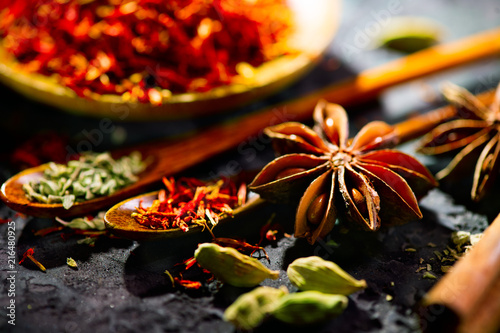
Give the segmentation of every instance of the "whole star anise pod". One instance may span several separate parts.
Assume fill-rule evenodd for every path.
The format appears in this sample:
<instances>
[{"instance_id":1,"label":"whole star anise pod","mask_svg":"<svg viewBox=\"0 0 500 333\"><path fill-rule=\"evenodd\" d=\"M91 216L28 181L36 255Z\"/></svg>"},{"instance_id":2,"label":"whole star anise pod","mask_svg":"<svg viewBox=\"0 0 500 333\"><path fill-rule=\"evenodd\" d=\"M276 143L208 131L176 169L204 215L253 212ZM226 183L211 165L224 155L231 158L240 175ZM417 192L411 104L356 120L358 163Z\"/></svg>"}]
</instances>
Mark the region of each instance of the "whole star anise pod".
<instances>
[{"instance_id":1,"label":"whole star anise pod","mask_svg":"<svg viewBox=\"0 0 500 333\"><path fill-rule=\"evenodd\" d=\"M500 149L500 85L498 86L493 103L488 107L467 90L450 83L443 87L443 95L458 108L462 119L456 119L440 125L422 139L421 146L419 152L431 155L441 154L461 149L447 167L435 175L439 179L459 177L470 173L476 161L471 196L474 201L480 201L491 188L499 171L500 161L499 157Z\"/></svg>"},{"instance_id":2,"label":"whole star anise pod","mask_svg":"<svg viewBox=\"0 0 500 333\"><path fill-rule=\"evenodd\" d=\"M397 139L393 133L393 128L384 122L375 121L368 124L350 141L348 134L348 119L345 111L341 106L320 101L314 110L315 130L299 123L289 122L266 128L265 133L273 139L273 144L278 153L285 154L266 165L248 187L265 199L277 201L287 201L298 195L301 196L296 214L295 229L295 237L306 237L311 244L319 237L323 237L331 231L337 218L355 222L366 229L374 231L378 229L382 221L386 225L401 224L413 219L422 217L413 188L418 197L436 185L434 178L426 168L414 158L398 151L384 148L395 145Z\"/></svg>"}]
</instances>

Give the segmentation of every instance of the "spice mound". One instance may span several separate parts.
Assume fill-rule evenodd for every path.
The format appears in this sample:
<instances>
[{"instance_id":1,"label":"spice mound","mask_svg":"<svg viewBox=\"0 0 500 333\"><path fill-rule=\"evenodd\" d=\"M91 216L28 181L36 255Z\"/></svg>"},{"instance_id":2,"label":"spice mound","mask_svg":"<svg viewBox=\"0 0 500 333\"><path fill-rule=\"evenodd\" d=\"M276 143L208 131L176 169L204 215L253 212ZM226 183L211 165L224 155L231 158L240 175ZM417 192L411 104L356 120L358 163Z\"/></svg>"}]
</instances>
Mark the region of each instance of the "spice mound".
<instances>
[{"instance_id":1,"label":"spice mound","mask_svg":"<svg viewBox=\"0 0 500 333\"><path fill-rule=\"evenodd\" d=\"M221 218L232 215L233 209L244 203L246 195L246 188L243 184L238 190L234 182L226 179L215 182L206 182L193 178L182 178L177 181L172 178L163 178L166 189L159 192L158 197L149 208L142 207L142 202L137 208L137 212L132 213L132 217L140 224L152 229L168 229L179 228L185 232L188 231L190 226L199 225L205 227L208 219L211 225L215 226Z\"/></svg>"},{"instance_id":2,"label":"spice mound","mask_svg":"<svg viewBox=\"0 0 500 333\"><path fill-rule=\"evenodd\" d=\"M69 161L67 165L58 164L51 162L45 170L42 178L36 181L23 184L23 188L28 198L32 201L40 202L49 204L62 203L65 209L69 209L75 202L89 200L101 196L110 195L119 189L137 181L137 175L146 168L146 164L142 159L140 152L133 152L129 156L125 156L115 160L111 157L109 153L89 153L81 155L78 160Z\"/></svg>"},{"instance_id":3,"label":"spice mound","mask_svg":"<svg viewBox=\"0 0 500 333\"><path fill-rule=\"evenodd\" d=\"M121 95L124 101L159 104L172 93L203 92L232 82L233 78L240 74L244 77L255 67L287 53L286 40L291 30L291 12L283 0L258 0L248 1L226 0L172 0L168 1L150 0L66 0L48 0L36 5L27 5L26 1L8 0L0 14L0 45L16 58L21 69L28 72L35 72L55 78L59 83L72 89L79 96L93 97L104 94Z\"/></svg>"}]
</instances>

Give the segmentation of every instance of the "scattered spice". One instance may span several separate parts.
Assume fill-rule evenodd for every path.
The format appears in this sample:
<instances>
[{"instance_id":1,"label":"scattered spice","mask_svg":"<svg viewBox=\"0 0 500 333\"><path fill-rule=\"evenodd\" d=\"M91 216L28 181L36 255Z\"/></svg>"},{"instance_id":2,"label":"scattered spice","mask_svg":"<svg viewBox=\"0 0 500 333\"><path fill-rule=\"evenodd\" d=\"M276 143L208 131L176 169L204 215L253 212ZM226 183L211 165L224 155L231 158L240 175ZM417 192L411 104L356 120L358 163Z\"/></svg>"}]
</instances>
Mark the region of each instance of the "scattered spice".
<instances>
[{"instance_id":1,"label":"scattered spice","mask_svg":"<svg viewBox=\"0 0 500 333\"><path fill-rule=\"evenodd\" d=\"M432 248L438 247L437 246L437 245L431 242L430 242L426 245L428 246Z\"/></svg>"},{"instance_id":2,"label":"scattered spice","mask_svg":"<svg viewBox=\"0 0 500 333\"><path fill-rule=\"evenodd\" d=\"M164 272L169 278L171 282L173 288L174 286L175 288L175 282L174 278L171 273L167 270L164 271Z\"/></svg>"},{"instance_id":3,"label":"scattered spice","mask_svg":"<svg viewBox=\"0 0 500 333\"><path fill-rule=\"evenodd\" d=\"M414 252L418 251L414 248L405 248L405 250L403 251L408 252Z\"/></svg>"},{"instance_id":4,"label":"scattered spice","mask_svg":"<svg viewBox=\"0 0 500 333\"><path fill-rule=\"evenodd\" d=\"M437 277L433 274L428 271L425 271L422 276L423 278L430 279L437 279Z\"/></svg>"},{"instance_id":5,"label":"scattered spice","mask_svg":"<svg viewBox=\"0 0 500 333\"><path fill-rule=\"evenodd\" d=\"M386 300L388 301L392 301L393 300L393 296L388 294L386 296Z\"/></svg>"},{"instance_id":6,"label":"scattered spice","mask_svg":"<svg viewBox=\"0 0 500 333\"><path fill-rule=\"evenodd\" d=\"M184 279L179 279L181 278L174 277L174 280L175 284L176 284L183 287L187 289L200 289L202 285L201 282L197 281L193 281Z\"/></svg>"},{"instance_id":7,"label":"scattered spice","mask_svg":"<svg viewBox=\"0 0 500 333\"><path fill-rule=\"evenodd\" d=\"M95 217L91 216L87 216L83 217L75 218L70 221L65 221L57 217L55 218L57 222L61 223L65 227L73 229L86 230L96 230L101 231L106 230L104 219L106 212L101 210Z\"/></svg>"},{"instance_id":8,"label":"scattered spice","mask_svg":"<svg viewBox=\"0 0 500 333\"><path fill-rule=\"evenodd\" d=\"M78 266L76 262L73 258L69 257L68 259L67 257L67 264L69 267L77 269L78 267Z\"/></svg>"},{"instance_id":9,"label":"scattered spice","mask_svg":"<svg viewBox=\"0 0 500 333\"><path fill-rule=\"evenodd\" d=\"M472 234L466 231L456 231L452 233L451 238L456 247L456 250L453 250L448 247L454 256L455 257L459 257L462 255L467 253L481 238L483 234L481 233Z\"/></svg>"},{"instance_id":10,"label":"scattered spice","mask_svg":"<svg viewBox=\"0 0 500 333\"><path fill-rule=\"evenodd\" d=\"M71 208L75 202L89 200L101 196L109 195L121 188L138 180L137 175L145 169L146 164L142 159L141 154L137 152L133 152L129 156L125 156L118 159L114 160L109 153L90 153L81 155L78 160L69 161L67 165L58 164L51 162L44 171L43 177L35 181L23 184L23 188L27 196L30 200L49 204L57 203L61 203L65 209Z\"/></svg>"},{"instance_id":11,"label":"scattered spice","mask_svg":"<svg viewBox=\"0 0 500 333\"><path fill-rule=\"evenodd\" d=\"M442 265L441 267L441 271L444 273L446 273L450 271L453 267L453 266L446 265Z\"/></svg>"},{"instance_id":12,"label":"scattered spice","mask_svg":"<svg viewBox=\"0 0 500 333\"><path fill-rule=\"evenodd\" d=\"M461 119L456 119L438 126L423 138L419 150L422 154L437 155L462 149L445 169L436 174L437 179L458 179L474 171L473 185L471 191L471 198L475 201L481 200L492 187L499 172L500 162L500 86L499 83L494 101L490 106L486 106L476 97L465 89L450 83L443 87L443 95L458 108Z\"/></svg>"},{"instance_id":13,"label":"scattered spice","mask_svg":"<svg viewBox=\"0 0 500 333\"><path fill-rule=\"evenodd\" d=\"M266 165L249 186L252 191L256 192L266 199L280 202L293 200L295 195L303 193L296 213L295 230L295 237L305 237L312 244L319 237L323 237L332 230L337 217L353 222L371 231L377 230L383 221L389 224L398 224L423 217L416 199L437 184L429 171L414 158L396 150L382 149L396 144L397 140L392 127L386 123L377 121L367 124L352 140L348 140L348 120L345 110L339 105L320 101L314 110L315 130L299 123L289 122L266 128L265 133L272 138L275 150L281 154L285 154Z\"/></svg>"},{"instance_id":14,"label":"scattered spice","mask_svg":"<svg viewBox=\"0 0 500 333\"><path fill-rule=\"evenodd\" d=\"M238 194L245 193L237 190L235 183L228 179L222 180L215 182L204 182L194 178L182 178L177 181L172 178L163 178L163 180L166 190L161 190L158 195L158 199L154 200L151 206L147 208L142 206L142 202L136 210L131 216L140 224L151 229L165 229L179 228L184 231L188 231L190 226L200 225L204 227L208 225L207 219L212 227L216 225L220 219L226 216L231 216L233 209L237 207L240 202L244 202L244 198L239 197Z\"/></svg>"},{"instance_id":15,"label":"scattered spice","mask_svg":"<svg viewBox=\"0 0 500 333\"><path fill-rule=\"evenodd\" d=\"M34 249L33 248L29 248L23 255L20 261L19 260L19 264L22 264L26 259L26 258L30 259L33 263L39 267L39 269L43 271L44 272L46 272L46 268L38 261L33 257L34 253Z\"/></svg>"},{"instance_id":16,"label":"scattered spice","mask_svg":"<svg viewBox=\"0 0 500 333\"><path fill-rule=\"evenodd\" d=\"M23 2L7 0L0 12L0 32L2 47L15 57L23 71L41 73L74 90L77 95L91 97L95 94L120 94L124 101L135 101L159 104L172 93L203 91L229 83L237 76L249 75L254 67L289 52L286 41L291 31L291 11L284 0L260 0L248 1L220 0L173 0L169 1L149 0L124 1L96 0L91 1L71 0L65 1L47 0L40 6L28 6Z\"/></svg>"}]
</instances>

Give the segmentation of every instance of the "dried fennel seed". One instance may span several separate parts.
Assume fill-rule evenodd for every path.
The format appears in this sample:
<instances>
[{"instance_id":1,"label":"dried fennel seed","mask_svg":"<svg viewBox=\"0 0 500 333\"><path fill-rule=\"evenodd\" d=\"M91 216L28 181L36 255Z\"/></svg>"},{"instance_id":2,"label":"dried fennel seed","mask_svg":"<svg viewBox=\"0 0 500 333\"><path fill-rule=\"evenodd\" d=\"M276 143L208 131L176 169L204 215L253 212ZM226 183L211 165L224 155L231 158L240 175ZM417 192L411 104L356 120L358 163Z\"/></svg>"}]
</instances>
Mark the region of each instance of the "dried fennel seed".
<instances>
[{"instance_id":1,"label":"dried fennel seed","mask_svg":"<svg viewBox=\"0 0 500 333\"><path fill-rule=\"evenodd\" d=\"M132 152L129 156L125 156L115 160L107 153L88 153L80 156L79 160L69 161L67 165L56 164L52 162L48 164L48 168L44 172L44 177L35 182L31 182L23 184L23 188L28 198L32 201L40 202L50 204L57 203L61 203L65 209L69 209L75 202L83 201L92 199L96 197L109 195L121 188L137 181L138 179L136 175L144 170L147 164L143 161L140 152Z\"/></svg>"}]
</instances>

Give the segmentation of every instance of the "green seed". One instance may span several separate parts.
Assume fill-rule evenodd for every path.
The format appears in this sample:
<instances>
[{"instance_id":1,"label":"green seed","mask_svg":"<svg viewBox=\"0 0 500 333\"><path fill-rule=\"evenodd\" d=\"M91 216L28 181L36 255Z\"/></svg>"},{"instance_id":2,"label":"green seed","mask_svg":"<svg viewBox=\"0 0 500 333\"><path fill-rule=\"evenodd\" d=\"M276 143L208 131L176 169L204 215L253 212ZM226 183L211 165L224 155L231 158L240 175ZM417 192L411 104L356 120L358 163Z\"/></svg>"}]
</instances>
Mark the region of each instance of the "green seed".
<instances>
[{"instance_id":1,"label":"green seed","mask_svg":"<svg viewBox=\"0 0 500 333\"><path fill-rule=\"evenodd\" d=\"M347 295L367 287L366 280L357 280L343 270L336 264L330 261L323 260L322 258L315 256L301 258L296 260L289 265L287 272L290 281L301 290L314 290L326 293L335 294Z\"/></svg>"},{"instance_id":2,"label":"green seed","mask_svg":"<svg viewBox=\"0 0 500 333\"><path fill-rule=\"evenodd\" d=\"M287 289L283 287L279 289L263 286L255 289L238 297L234 303L226 309L224 316L224 320L228 321L234 324L237 328L245 330L250 330L261 324L268 314L274 310L280 298L288 293Z\"/></svg>"},{"instance_id":3,"label":"green seed","mask_svg":"<svg viewBox=\"0 0 500 333\"><path fill-rule=\"evenodd\" d=\"M307 291L286 295L279 299L275 309L272 314L275 318L285 323L299 325L311 324L325 321L336 317L344 311L348 303L348 297L341 295L326 294L316 291Z\"/></svg>"},{"instance_id":4,"label":"green seed","mask_svg":"<svg viewBox=\"0 0 500 333\"><path fill-rule=\"evenodd\" d=\"M48 163L43 176L38 182L31 182L23 184L23 188L28 198L33 201L48 203L63 203L64 208L69 209L75 202L89 200L98 196L109 195L122 187L137 181L136 175L144 170L147 165L142 159L140 153L134 152L115 161L108 153L95 154L97 153L91 153L82 155L79 160L69 161L67 165L56 164L52 162Z\"/></svg>"},{"instance_id":5,"label":"green seed","mask_svg":"<svg viewBox=\"0 0 500 333\"><path fill-rule=\"evenodd\" d=\"M223 282L238 287L252 287L257 285L267 278L276 279L279 277L279 271L271 271L256 259L243 254L232 248L222 247L213 243L205 243L199 245L195 253L195 258L199 265L208 270L218 279Z\"/></svg>"}]
</instances>

